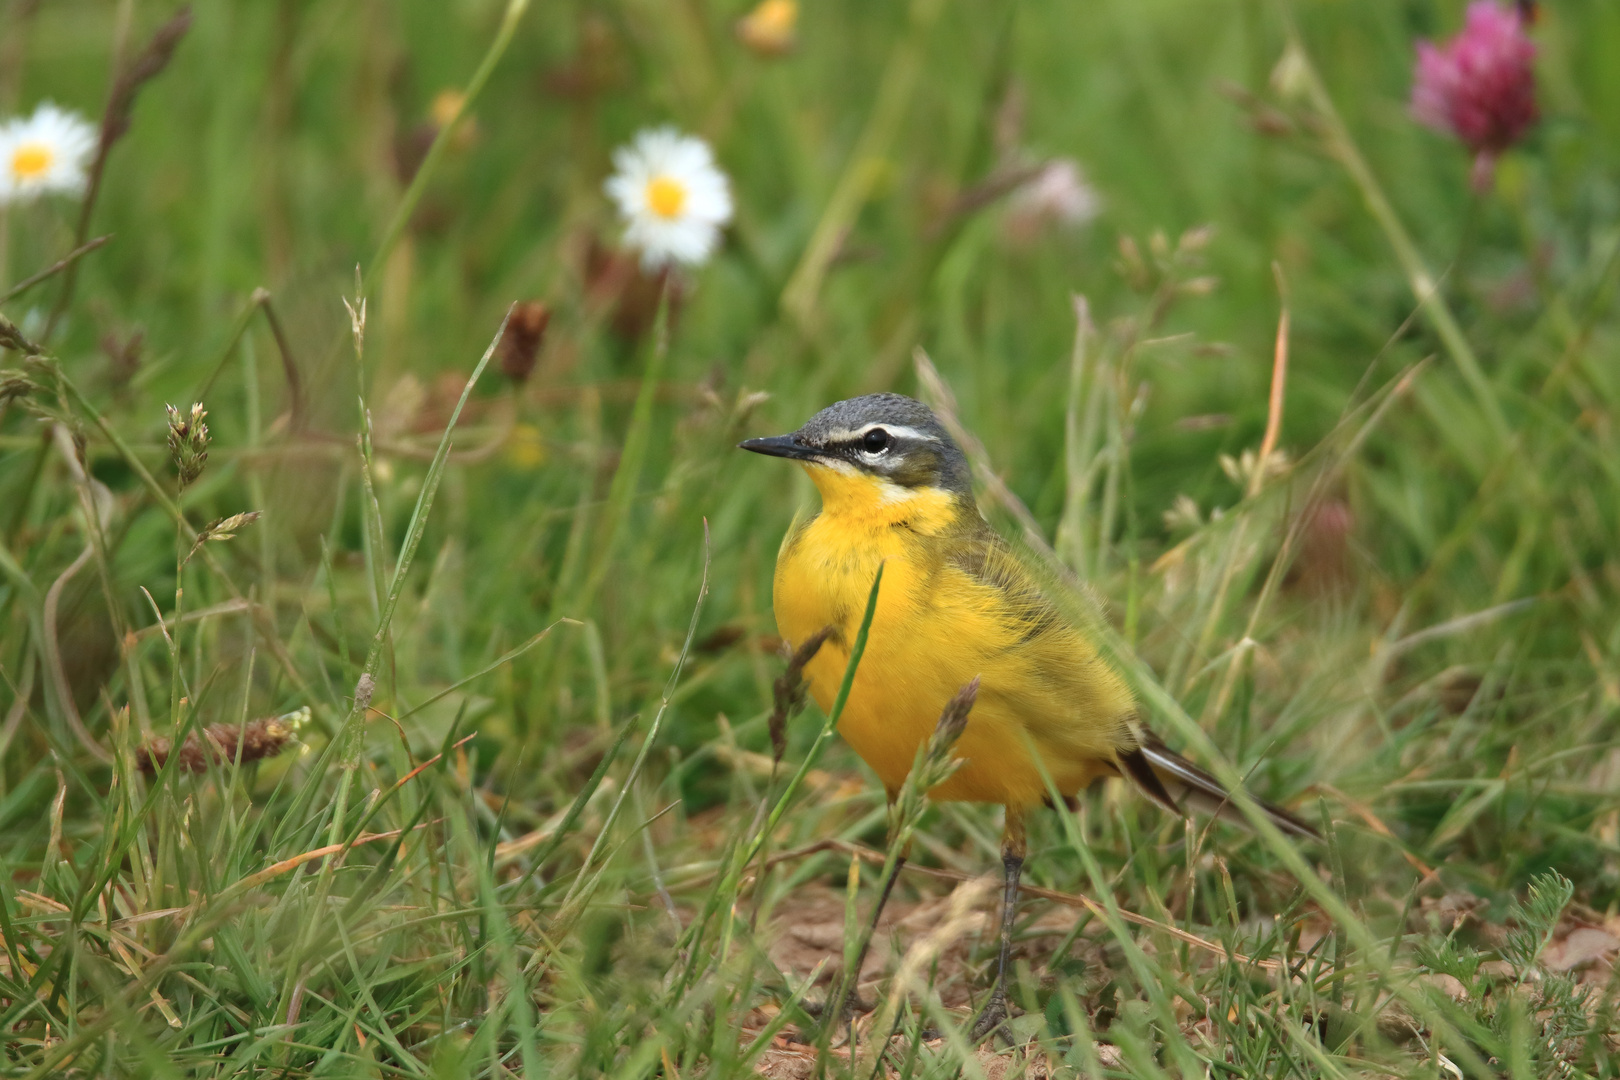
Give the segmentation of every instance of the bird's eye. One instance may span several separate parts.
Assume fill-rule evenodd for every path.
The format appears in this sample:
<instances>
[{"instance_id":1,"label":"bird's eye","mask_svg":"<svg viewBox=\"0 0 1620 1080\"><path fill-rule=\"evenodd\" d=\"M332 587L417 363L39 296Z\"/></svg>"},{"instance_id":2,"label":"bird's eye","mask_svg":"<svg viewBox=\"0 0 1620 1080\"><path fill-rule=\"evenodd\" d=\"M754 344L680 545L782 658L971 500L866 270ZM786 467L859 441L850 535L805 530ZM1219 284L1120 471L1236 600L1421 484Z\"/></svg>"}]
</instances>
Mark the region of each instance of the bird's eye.
<instances>
[{"instance_id":1,"label":"bird's eye","mask_svg":"<svg viewBox=\"0 0 1620 1080\"><path fill-rule=\"evenodd\" d=\"M866 432L862 440L863 448L869 453L878 453L887 449L890 444L890 437L888 432L881 428L875 428Z\"/></svg>"}]
</instances>

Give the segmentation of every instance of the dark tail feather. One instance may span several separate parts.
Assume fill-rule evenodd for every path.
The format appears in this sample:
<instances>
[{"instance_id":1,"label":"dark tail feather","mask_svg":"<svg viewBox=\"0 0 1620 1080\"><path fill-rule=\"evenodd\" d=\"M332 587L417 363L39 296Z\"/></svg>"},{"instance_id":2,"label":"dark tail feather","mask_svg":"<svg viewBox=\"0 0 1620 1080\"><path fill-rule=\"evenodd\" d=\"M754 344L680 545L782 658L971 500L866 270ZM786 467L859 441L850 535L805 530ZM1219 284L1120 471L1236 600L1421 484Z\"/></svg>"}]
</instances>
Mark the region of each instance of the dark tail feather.
<instances>
[{"instance_id":1,"label":"dark tail feather","mask_svg":"<svg viewBox=\"0 0 1620 1080\"><path fill-rule=\"evenodd\" d=\"M1118 756L1120 769L1151 798L1177 814L1185 814L1189 807L1242 824L1248 823L1219 780L1156 740L1148 740L1139 748ZM1321 840L1319 832L1288 810L1256 800L1277 827L1285 833L1304 839Z\"/></svg>"}]
</instances>

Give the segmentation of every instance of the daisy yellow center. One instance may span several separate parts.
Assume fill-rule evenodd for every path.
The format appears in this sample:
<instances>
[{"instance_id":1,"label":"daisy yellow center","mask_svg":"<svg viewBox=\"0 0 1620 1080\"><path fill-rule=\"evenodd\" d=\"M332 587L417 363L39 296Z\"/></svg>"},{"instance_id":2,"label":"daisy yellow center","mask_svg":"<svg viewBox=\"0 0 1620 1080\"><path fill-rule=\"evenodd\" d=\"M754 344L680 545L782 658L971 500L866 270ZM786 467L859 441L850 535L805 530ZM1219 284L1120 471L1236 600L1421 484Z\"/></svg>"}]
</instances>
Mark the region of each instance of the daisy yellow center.
<instances>
[{"instance_id":1,"label":"daisy yellow center","mask_svg":"<svg viewBox=\"0 0 1620 1080\"><path fill-rule=\"evenodd\" d=\"M21 180L32 180L43 176L50 168L55 156L50 147L38 143L22 144L14 151L10 165L14 178Z\"/></svg>"},{"instance_id":2,"label":"daisy yellow center","mask_svg":"<svg viewBox=\"0 0 1620 1080\"><path fill-rule=\"evenodd\" d=\"M683 184L666 176L655 176L646 184L645 193L647 205L655 215L667 219L673 219L681 213L687 198L687 191Z\"/></svg>"}]
</instances>

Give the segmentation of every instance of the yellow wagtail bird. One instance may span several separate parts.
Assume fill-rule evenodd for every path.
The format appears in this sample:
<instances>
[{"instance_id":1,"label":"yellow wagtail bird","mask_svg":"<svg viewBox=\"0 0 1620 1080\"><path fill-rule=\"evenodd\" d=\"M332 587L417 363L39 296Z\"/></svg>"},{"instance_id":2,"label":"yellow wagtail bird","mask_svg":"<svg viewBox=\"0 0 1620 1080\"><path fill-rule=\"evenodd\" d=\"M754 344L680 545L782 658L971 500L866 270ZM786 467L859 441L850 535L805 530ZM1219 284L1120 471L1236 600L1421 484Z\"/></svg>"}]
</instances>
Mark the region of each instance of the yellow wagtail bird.
<instances>
[{"instance_id":1,"label":"yellow wagtail bird","mask_svg":"<svg viewBox=\"0 0 1620 1080\"><path fill-rule=\"evenodd\" d=\"M1062 613L976 508L966 457L928 407L900 394L875 394L831 404L790 435L744 440L740 448L797 461L805 467L823 499L820 513L796 524L781 546L775 571L774 608L780 633L793 647L830 626L830 634L803 673L822 710L831 709L879 565L885 569L869 636L838 726L840 732L881 779L893 799L947 702L971 679L980 678L977 701L954 750L961 766L928 794L935 799L998 803L1004 806L1003 858L1006 876L996 985L972 1032L974 1039L998 1028L1007 1017L1005 986L1017 894L1026 848L1024 820L1027 810L1048 801L1047 777L1066 800L1100 777L1120 774L1178 816L1187 805L1241 819L1220 781L1177 754L1140 727L1133 695L1084 629ZM1287 811L1261 804L1276 825L1294 836L1315 838L1315 830Z\"/></svg>"}]
</instances>

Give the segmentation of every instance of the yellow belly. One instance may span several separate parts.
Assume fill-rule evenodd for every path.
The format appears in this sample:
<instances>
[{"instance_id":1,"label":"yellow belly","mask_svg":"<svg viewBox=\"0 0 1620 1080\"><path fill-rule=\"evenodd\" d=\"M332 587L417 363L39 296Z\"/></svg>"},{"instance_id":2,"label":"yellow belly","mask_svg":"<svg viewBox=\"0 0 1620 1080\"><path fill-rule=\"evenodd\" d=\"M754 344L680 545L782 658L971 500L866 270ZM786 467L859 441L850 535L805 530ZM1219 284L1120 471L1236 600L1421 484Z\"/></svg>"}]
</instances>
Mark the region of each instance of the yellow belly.
<instances>
[{"instance_id":1,"label":"yellow belly","mask_svg":"<svg viewBox=\"0 0 1620 1080\"><path fill-rule=\"evenodd\" d=\"M1116 749L1132 744L1130 721L1134 708L1129 691L1086 640L1064 624L1032 628L1010 616L1004 594L941 557L942 540L903 529L872 527L823 514L791 536L778 559L773 601L780 634L795 645L830 623L837 631L805 669L810 691L824 711L832 708L879 564L885 570L869 639L838 729L893 794L900 787L949 698L977 675L981 692L955 752L964 764L931 794L935 798L1026 806L1042 802L1048 794L1043 768L1061 794L1071 795L1111 768Z\"/></svg>"}]
</instances>

